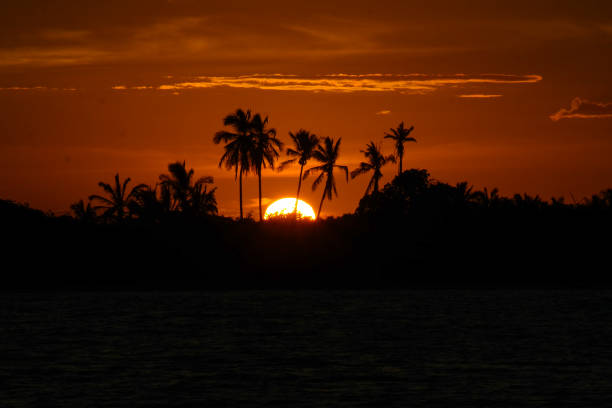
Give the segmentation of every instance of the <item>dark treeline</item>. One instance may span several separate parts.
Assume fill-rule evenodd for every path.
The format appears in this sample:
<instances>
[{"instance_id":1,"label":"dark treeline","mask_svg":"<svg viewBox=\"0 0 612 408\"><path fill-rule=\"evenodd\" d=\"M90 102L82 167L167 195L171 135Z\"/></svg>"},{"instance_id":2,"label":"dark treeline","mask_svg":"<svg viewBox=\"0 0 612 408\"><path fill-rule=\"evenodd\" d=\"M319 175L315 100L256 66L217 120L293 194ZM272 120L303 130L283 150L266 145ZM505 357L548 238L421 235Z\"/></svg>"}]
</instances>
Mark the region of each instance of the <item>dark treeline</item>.
<instances>
[{"instance_id":1,"label":"dark treeline","mask_svg":"<svg viewBox=\"0 0 612 408\"><path fill-rule=\"evenodd\" d=\"M5 264L15 266L3 269L3 288L9 288L170 289L275 288L474 287L599 287L608 284L610 233L612 222L612 190L607 190L579 204L568 204L559 199L548 202L526 195L500 197L496 191L472 191L466 183L451 185L430 179L427 171L411 169L403 172L379 191L365 196L354 213L312 222L296 220L290 217L261 223L250 220L239 221L211 214L211 201L199 208L198 187L189 189L184 202L175 199L172 192L160 194L167 197L167 206L160 208L158 198L152 207L141 206L142 199L137 193L128 199L123 211L136 211L119 221L121 209L109 206L107 210L116 220L101 222L85 207L79 219L68 216L58 217L8 201L0 201L0 217L8 242L3 248Z\"/></svg>"},{"instance_id":2,"label":"dark treeline","mask_svg":"<svg viewBox=\"0 0 612 408\"><path fill-rule=\"evenodd\" d=\"M219 216L212 177L197 177L184 161L170 164L155 186L136 184L117 175L111 183L99 182L100 193L71 205L73 216L55 216L9 201L0 201L0 221L8 242L3 248L4 265L15 265L2 271L3 288L166 289L311 288L481 287L609 287L608 271L612 221L612 188L579 202L566 203L561 197L547 201L525 194L502 198L497 189L476 191L466 182L452 185L436 180L424 169L403 170L405 142L416 142L403 123L384 136L395 141L395 154L384 156L378 143L370 142L362 152L366 160L353 170L338 164L340 139L321 138L303 129L289 135L293 144L285 150L288 157L278 168L282 169L297 162L301 172L296 184L298 198L303 180L314 174L313 190L321 183L324 187L318 213L324 201L338 194L334 175L339 170L347 180L364 174L371 177L354 213L310 222L293 216L277 217L262 223L242 216L242 177L251 172L258 176L260 200L262 188L261 169L275 166L283 147L266 117L239 110L223 119L231 131L223 130L214 135L214 142L226 144L219 165L234 171L240 189L240 219ZM384 165L398 163L397 175L387 185L379 186Z\"/></svg>"}]
</instances>

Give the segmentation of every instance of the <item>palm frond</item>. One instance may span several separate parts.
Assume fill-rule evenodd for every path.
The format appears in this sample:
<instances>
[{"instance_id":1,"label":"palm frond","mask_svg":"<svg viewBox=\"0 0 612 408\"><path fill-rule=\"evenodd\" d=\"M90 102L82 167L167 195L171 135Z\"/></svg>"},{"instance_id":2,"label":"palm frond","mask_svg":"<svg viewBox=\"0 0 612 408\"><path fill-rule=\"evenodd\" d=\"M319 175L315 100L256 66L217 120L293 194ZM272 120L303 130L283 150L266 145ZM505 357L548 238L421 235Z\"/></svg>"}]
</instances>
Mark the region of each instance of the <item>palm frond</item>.
<instances>
[{"instance_id":1,"label":"palm frond","mask_svg":"<svg viewBox=\"0 0 612 408\"><path fill-rule=\"evenodd\" d=\"M358 168L352 171L350 175L352 179L362 174L364 174L372 170L372 166L369 163L361 162Z\"/></svg>"},{"instance_id":2,"label":"palm frond","mask_svg":"<svg viewBox=\"0 0 612 408\"><path fill-rule=\"evenodd\" d=\"M87 198L90 200L96 200L104 203L110 206L114 206L114 202L104 197L97 195L91 195Z\"/></svg>"},{"instance_id":3,"label":"palm frond","mask_svg":"<svg viewBox=\"0 0 612 408\"><path fill-rule=\"evenodd\" d=\"M325 165L319 165L321 166L316 166L306 170L304 173L303 177L304 181L312 172L319 171L324 171L325 167Z\"/></svg>"},{"instance_id":4,"label":"palm frond","mask_svg":"<svg viewBox=\"0 0 612 408\"><path fill-rule=\"evenodd\" d=\"M347 166L341 165L335 165L333 166L339 168L344 171L346 178L347 183L349 179L349 171Z\"/></svg>"},{"instance_id":5,"label":"palm frond","mask_svg":"<svg viewBox=\"0 0 612 408\"><path fill-rule=\"evenodd\" d=\"M288 165L293 163L297 161L299 159L295 158L294 159L290 159L282 162L278 167L278 171L281 171L285 169Z\"/></svg>"},{"instance_id":6,"label":"palm frond","mask_svg":"<svg viewBox=\"0 0 612 408\"><path fill-rule=\"evenodd\" d=\"M316 189L323 179L326 173L322 172L321 172L318 177L314 180L312 187L313 192Z\"/></svg>"}]
</instances>

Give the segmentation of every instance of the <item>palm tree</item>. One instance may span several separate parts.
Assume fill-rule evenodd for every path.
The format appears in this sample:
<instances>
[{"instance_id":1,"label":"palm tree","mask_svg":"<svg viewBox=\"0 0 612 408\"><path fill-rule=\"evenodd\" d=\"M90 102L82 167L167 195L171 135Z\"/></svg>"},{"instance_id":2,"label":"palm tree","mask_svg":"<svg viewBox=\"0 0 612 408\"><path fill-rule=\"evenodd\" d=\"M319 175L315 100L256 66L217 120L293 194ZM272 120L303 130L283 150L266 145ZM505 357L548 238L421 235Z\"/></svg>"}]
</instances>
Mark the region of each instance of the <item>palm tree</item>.
<instances>
[{"instance_id":1,"label":"palm tree","mask_svg":"<svg viewBox=\"0 0 612 408\"><path fill-rule=\"evenodd\" d=\"M130 213L136 216L140 220L148 222L155 222L159 221L171 212L171 194L167 194L168 200L164 202L163 192L158 199L157 189L161 186L157 185L153 188L148 186L139 190L135 195L134 199L130 204ZM162 190L168 190L167 186L162 186Z\"/></svg>"},{"instance_id":2,"label":"palm tree","mask_svg":"<svg viewBox=\"0 0 612 408\"><path fill-rule=\"evenodd\" d=\"M390 162L395 163L395 158L393 155L385 156L382 154L380 148L372 141L367 145L366 150L360 150L365 156L368 162L361 162L358 168L351 172L351 178L355 178L359 175L364 174L373 170L373 174L367 187L364 196L367 196L371 190L376 193L379 191L379 181L382 177L381 168Z\"/></svg>"},{"instance_id":3,"label":"palm tree","mask_svg":"<svg viewBox=\"0 0 612 408\"><path fill-rule=\"evenodd\" d=\"M401 122L396 129L390 128L391 133L386 133L384 137L385 138L393 139L395 142L395 146L398 158L399 158L399 168L398 175L402 173L402 167L404 151L404 142L416 142L416 139L407 136L414 130L414 126L412 126L408 129L404 127L404 122Z\"/></svg>"},{"instance_id":4,"label":"palm tree","mask_svg":"<svg viewBox=\"0 0 612 408\"><path fill-rule=\"evenodd\" d=\"M238 108L235 113L230 114L225 117L223 121L224 125L232 127L235 132L231 132L223 130L216 133L213 138L214 143L218 144L223 141L227 144L224 147L225 151L219 162L219 168L224 164L228 170L235 167L235 178L239 178L240 219L243 220L243 205L242 182L243 174L247 174L251 169L251 153L253 150L254 141L251 133L252 127L250 110L244 111Z\"/></svg>"},{"instance_id":5,"label":"palm tree","mask_svg":"<svg viewBox=\"0 0 612 408\"><path fill-rule=\"evenodd\" d=\"M92 206L90 201L88 201L86 206L83 200L79 200L78 202L72 204L70 207L74 214L76 219L82 222L87 223L91 223L95 221L96 217L96 212Z\"/></svg>"},{"instance_id":6,"label":"palm tree","mask_svg":"<svg viewBox=\"0 0 612 408\"><path fill-rule=\"evenodd\" d=\"M499 191L497 188L493 188L490 193L486 187L481 191L477 191L473 193L473 197L478 203L481 207L486 208L491 208L496 206L500 203Z\"/></svg>"},{"instance_id":7,"label":"palm tree","mask_svg":"<svg viewBox=\"0 0 612 408\"><path fill-rule=\"evenodd\" d=\"M199 179L191 189L191 210L194 216L210 215L217 214L218 211L217 206L217 202L215 196L216 187L208 191L204 181L202 182L203 179Z\"/></svg>"},{"instance_id":8,"label":"palm tree","mask_svg":"<svg viewBox=\"0 0 612 408\"><path fill-rule=\"evenodd\" d=\"M93 210L104 209L103 216L108 219L113 217L119 221L123 220L129 212L129 207L130 203L135 197L139 190L148 187L144 184L140 184L134 187L126 195L128 183L132 180L128 177L122 184L120 180L118 172L115 176L115 187L103 182L99 182L98 185L108 194L109 198L98 195L92 195L88 198L93 201L95 200L101 202L101 205L95 206Z\"/></svg>"},{"instance_id":9,"label":"palm tree","mask_svg":"<svg viewBox=\"0 0 612 408\"><path fill-rule=\"evenodd\" d=\"M285 166L296 161L297 160L300 165L300 173L298 183L294 213L297 214L297 209L301 187L303 171L304 167L309 159L311 158L316 148L319 144L319 138L314 134L312 134L306 130L300 129L294 134L289 131L289 135L293 141L295 148L286 148L286 154L293 158L283 162L280 167L281 169Z\"/></svg>"},{"instance_id":10,"label":"palm tree","mask_svg":"<svg viewBox=\"0 0 612 408\"><path fill-rule=\"evenodd\" d=\"M170 174L164 174L159 176L162 186L167 186L172 193L172 197L175 202L170 206L179 208L183 213L194 212L195 207L193 201L193 195L194 189L198 188L198 194L206 193L206 187L202 190L203 185L213 183L213 178L208 176L200 178L192 184L194 173L194 169L186 170L185 160L182 163L178 162L172 163L168 165L168 170Z\"/></svg>"},{"instance_id":11,"label":"palm tree","mask_svg":"<svg viewBox=\"0 0 612 408\"><path fill-rule=\"evenodd\" d=\"M267 128L268 119L267 115L263 120L260 114L255 114L251 123L251 135L254 139L253 149L251 153L252 165L258 177L259 195L258 203L259 205L259 219L261 222L263 218L262 211L262 192L261 177L262 167L265 168L267 163L272 169L276 160L280 155L277 149L282 149L282 142L276 138L276 130L273 128Z\"/></svg>"},{"instance_id":12,"label":"palm tree","mask_svg":"<svg viewBox=\"0 0 612 408\"><path fill-rule=\"evenodd\" d=\"M304 174L304 180L308 177L311 172L320 172L319 176L314 180L312 188L313 192L326 175L326 182L322 197L317 214L317 219L319 218L325 196L330 200L332 199L332 191L337 197L337 191L333 172L334 168L339 168L345 172L347 183L348 181L348 167L335 164L339 154L339 146L341 141L340 137L335 144L333 139L327 136L323 141L322 145L319 144L313 154L313 158L323 164L308 169Z\"/></svg>"},{"instance_id":13,"label":"palm tree","mask_svg":"<svg viewBox=\"0 0 612 408\"><path fill-rule=\"evenodd\" d=\"M467 182L463 181L457 183L454 189L454 202L457 207L463 208L467 206L474 199L478 197L478 192L472 192L474 186L469 186Z\"/></svg>"}]
</instances>

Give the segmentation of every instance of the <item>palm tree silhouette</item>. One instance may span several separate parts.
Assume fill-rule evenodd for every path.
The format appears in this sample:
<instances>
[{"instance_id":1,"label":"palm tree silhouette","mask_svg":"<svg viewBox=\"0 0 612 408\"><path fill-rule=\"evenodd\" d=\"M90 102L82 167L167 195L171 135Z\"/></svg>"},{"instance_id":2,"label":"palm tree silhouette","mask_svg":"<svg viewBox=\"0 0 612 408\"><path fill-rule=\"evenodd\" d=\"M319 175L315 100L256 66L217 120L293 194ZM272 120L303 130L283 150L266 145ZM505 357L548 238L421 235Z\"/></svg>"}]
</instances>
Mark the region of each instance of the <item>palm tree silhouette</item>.
<instances>
[{"instance_id":1,"label":"palm tree silhouette","mask_svg":"<svg viewBox=\"0 0 612 408\"><path fill-rule=\"evenodd\" d=\"M255 114L251 122L251 135L254 139L253 149L251 153L252 163L254 170L258 177L259 195L258 201L259 207L259 219L261 222L263 218L262 209L262 190L261 177L262 167L265 168L267 163L272 169L276 160L279 156L279 151L276 149L282 149L282 142L276 138L276 130L273 128L267 128L268 119L267 115L263 120L260 114Z\"/></svg>"},{"instance_id":2,"label":"palm tree silhouette","mask_svg":"<svg viewBox=\"0 0 612 408\"><path fill-rule=\"evenodd\" d=\"M297 214L297 209L301 187L303 171L304 167L309 159L313 156L314 151L319 144L319 137L304 129L300 129L294 135L291 131L289 134L294 144L294 148L286 148L286 154L293 158L283 162L280 167L281 169L297 160L300 165L300 173L298 181L298 185L294 214Z\"/></svg>"},{"instance_id":3,"label":"palm tree silhouette","mask_svg":"<svg viewBox=\"0 0 612 408\"><path fill-rule=\"evenodd\" d=\"M219 168L224 164L228 170L235 167L235 178L239 178L240 219L243 220L243 204L242 181L243 174L247 174L251 169L251 153L253 150L254 141L251 133L252 127L250 110L244 111L238 108L235 113L230 114L225 117L223 121L224 125L232 127L235 132L230 132L223 130L216 133L213 138L214 143L218 144L223 141L227 144L224 147L225 151L219 162Z\"/></svg>"},{"instance_id":4,"label":"palm tree silhouette","mask_svg":"<svg viewBox=\"0 0 612 408\"><path fill-rule=\"evenodd\" d=\"M172 212L172 198L168 186L161 186L158 184L153 188L148 186L139 190L135 195L134 199L130 204L130 213L136 215L139 220L149 222L156 222L160 221L168 214ZM157 192L160 186L162 192L159 198ZM164 196L163 192L164 190L169 193Z\"/></svg>"},{"instance_id":5,"label":"palm tree silhouette","mask_svg":"<svg viewBox=\"0 0 612 408\"><path fill-rule=\"evenodd\" d=\"M337 191L333 172L334 168L339 168L345 172L347 183L348 181L348 167L346 166L335 164L339 154L339 146L341 141L340 137L335 144L333 139L329 137L325 137L322 144L319 144L313 154L313 158L323 164L308 169L304 174L304 180L308 177L311 172L320 172L319 176L314 181L312 186L313 192L326 175L326 182L322 197L317 214L317 219L319 218L325 196L330 200L332 199L332 191L337 197Z\"/></svg>"},{"instance_id":6,"label":"palm tree silhouette","mask_svg":"<svg viewBox=\"0 0 612 408\"><path fill-rule=\"evenodd\" d=\"M390 162L395 163L395 158L393 155L385 156L382 154L380 148L372 141L367 145L366 150L360 150L365 156L368 162L361 162L358 168L351 172L351 178L355 178L359 175L364 174L373 170L373 174L367 187L364 196L366 196L372 191L376 193L379 191L379 181L382 177L381 168Z\"/></svg>"},{"instance_id":7,"label":"palm tree silhouette","mask_svg":"<svg viewBox=\"0 0 612 408\"><path fill-rule=\"evenodd\" d=\"M494 207L498 205L500 200L499 193L499 189L495 188L489 192L486 187L481 191L477 191L473 193L473 197L478 203L481 207L486 208L490 208Z\"/></svg>"},{"instance_id":8,"label":"palm tree silhouette","mask_svg":"<svg viewBox=\"0 0 612 408\"><path fill-rule=\"evenodd\" d=\"M90 201L88 201L86 206L83 200L79 200L78 202L72 204L70 207L74 214L76 219L82 222L87 223L91 223L95 221L96 217L96 212L92 206Z\"/></svg>"},{"instance_id":9,"label":"palm tree silhouette","mask_svg":"<svg viewBox=\"0 0 612 408\"><path fill-rule=\"evenodd\" d=\"M203 179L199 179L191 189L191 211L194 216L213 215L218 213L217 202L215 196L216 187L208 191L204 182L199 182Z\"/></svg>"},{"instance_id":10,"label":"palm tree silhouette","mask_svg":"<svg viewBox=\"0 0 612 408\"><path fill-rule=\"evenodd\" d=\"M471 203L473 199L478 198L478 192L472 192L474 186L469 186L467 182L463 181L464 182L457 182L454 191L454 203L457 207L461 207L461 208L465 207Z\"/></svg>"},{"instance_id":11,"label":"palm tree silhouette","mask_svg":"<svg viewBox=\"0 0 612 408\"><path fill-rule=\"evenodd\" d=\"M215 189L208 192L204 185L213 183L213 178L208 176L199 178L192 184L194 173L194 169L186 170L185 161L181 162L175 162L168 165L168 170L170 174L164 174L159 176L162 186L167 186L172 195L173 203L170 208L178 208L184 213L188 213L193 214L201 212L200 206L204 205L202 200L212 193L214 194ZM197 189L198 201L197 205L194 205L193 194ZM214 200L214 196L207 199Z\"/></svg>"},{"instance_id":12,"label":"palm tree silhouette","mask_svg":"<svg viewBox=\"0 0 612 408\"><path fill-rule=\"evenodd\" d=\"M399 161L399 166L398 175L402 173L402 167L404 151L404 142L416 142L416 139L407 136L414 130L414 126L412 126L408 129L404 127L404 122L401 122L396 129L390 128L391 133L386 133L384 137L385 138L393 139L395 142L395 147Z\"/></svg>"},{"instance_id":13,"label":"palm tree silhouette","mask_svg":"<svg viewBox=\"0 0 612 408\"><path fill-rule=\"evenodd\" d=\"M121 184L118 172L115 176L115 185L114 187L109 184L102 182L97 183L107 194L109 198L98 195L92 195L88 198L93 201L99 201L102 205L95 206L93 210L104 209L103 217L107 219L115 218L116 220L121 221L129 214L129 206L131 202L135 197L139 190L148 187L144 184L140 184L134 187L126 195L128 183L132 180L129 177Z\"/></svg>"}]
</instances>

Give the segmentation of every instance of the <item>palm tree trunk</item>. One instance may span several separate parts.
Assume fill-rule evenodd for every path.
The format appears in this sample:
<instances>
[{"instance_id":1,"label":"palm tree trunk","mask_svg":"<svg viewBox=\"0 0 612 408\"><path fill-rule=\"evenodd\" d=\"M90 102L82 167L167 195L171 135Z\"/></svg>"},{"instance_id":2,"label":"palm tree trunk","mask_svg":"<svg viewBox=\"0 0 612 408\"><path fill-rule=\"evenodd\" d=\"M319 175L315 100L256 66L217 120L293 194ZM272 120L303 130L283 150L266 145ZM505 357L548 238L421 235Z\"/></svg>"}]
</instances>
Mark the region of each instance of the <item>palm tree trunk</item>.
<instances>
[{"instance_id":1,"label":"palm tree trunk","mask_svg":"<svg viewBox=\"0 0 612 408\"><path fill-rule=\"evenodd\" d=\"M259 196L258 200L259 208L259 221L261 222L263 218L262 213L262 189L261 178L262 180L261 173L261 166L258 170L258 178Z\"/></svg>"},{"instance_id":2,"label":"palm tree trunk","mask_svg":"<svg viewBox=\"0 0 612 408\"><path fill-rule=\"evenodd\" d=\"M323 191L323 195L320 204L317 214L317 220L319 219L322 207L327 190L327 184L326 187Z\"/></svg>"},{"instance_id":3,"label":"palm tree trunk","mask_svg":"<svg viewBox=\"0 0 612 408\"><path fill-rule=\"evenodd\" d=\"M243 220L243 199L242 184L242 180L243 170L241 165L240 169L239 182L239 191L240 211L240 220Z\"/></svg>"},{"instance_id":4,"label":"palm tree trunk","mask_svg":"<svg viewBox=\"0 0 612 408\"><path fill-rule=\"evenodd\" d=\"M298 184L298 188L296 196L296 200L294 212L296 215L297 217L297 210L299 198L300 190L301 190L302 174L304 165L301 165L300 172L299 180Z\"/></svg>"},{"instance_id":5,"label":"palm tree trunk","mask_svg":"<svg viewBox=\"0 0 612 408\"><path fill-rule=\"evenodd\" d=\"M403 154L403 153L399 155L399 172L398 176L401 175L402 171Z\"/></svg>"}]
</instances>

